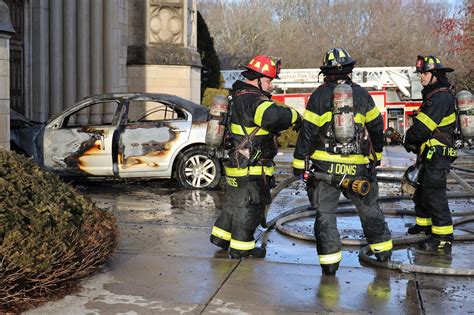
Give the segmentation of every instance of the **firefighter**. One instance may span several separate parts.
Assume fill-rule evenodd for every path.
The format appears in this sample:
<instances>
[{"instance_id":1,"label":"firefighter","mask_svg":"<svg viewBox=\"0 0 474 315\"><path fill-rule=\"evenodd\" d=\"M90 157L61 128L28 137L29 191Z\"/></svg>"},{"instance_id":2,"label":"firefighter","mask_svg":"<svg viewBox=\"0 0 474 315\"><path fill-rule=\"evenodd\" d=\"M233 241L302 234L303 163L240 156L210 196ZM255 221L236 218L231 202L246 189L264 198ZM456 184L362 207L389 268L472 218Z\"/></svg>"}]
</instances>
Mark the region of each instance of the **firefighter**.
<instances>
[{"instance_id":1,"label":"firefighter","mask_svg":"<svg viewBox=\"0 0 474 315\"><path fill-rule=\"evenodd\" d=\"M314 227L320 264L324 275L335 275L342 257L340 237L337 229L336 212L341 191L356 205L367 241L378 261L388 261L391 256L392 243L391 235L382 212L377 202L378 196L378 186L375 174L375 167L379 164L382 157L383 145L383 121L380 113L369 93L363 88L351 81L351 73L356 62L344 48L334 48L327 51L323 60L323 64L320 68L324 76L324 83L313 92L308 102L294 154L293 171L295 175L301 176L304 172L310 158L312 171L370 179L371 187L370 192L363 197L352 191L323 181L316 181L314 185L313 197L316 210L316 218ZM353 107L345 109L348 113L352 113L354 118L350 120L337 118L333 100L334 91L339 84L345 84L352 92ZM364 143L355 143L358 136L344 146L339 143L335 134L336 118L339 124L342 120L353 125L356 130L352 130L356 136L364 133L368 136ZM372 151L367 142L372 142Z\"/></svg>"},{"instance_id":2,"label":"firefighter","mask_svg":"<svg viewBox=\"0 0 474 315\"><path fill-rule=\"evenodd\" d=\"M261 219L265 206L271 202L270 192L273 181L274 164L273 159L277 153L276 135L281 131L293 126L296 130L301 123L301 119L296 110L280 106L271 101L272 79L279 78L280 62L264 55L257 55L244 68L242 74L244 81L237 80L233 85L231 95L230 135L233 146L229 153L229 161L225 164L226 184L226 200L223 211L213 226L210 238L210 242L224 249L229 249L229 256L233 259L239 259L243 257L262 258L267 254L265 248L256 247L254 233ZM248 148L248 156L238 154Z\"/></svg>"},{"instance_id":3,"label":"firefighter","mask_svg":"<svg viewBox=\"0 0 474 315\"><path fill-rule=\"evenodd\" d=\"M407 150L418 154L418 159L422 164L419 180L420 185L414 193L413 200L415 204L416 220L416 225L408 229L408 234L415 234L424 233L430 236L418 244L421 251L450 253L453 236L453 223L446 195L447 183L447 174L450 169L450 164L456 157L456 151L454 147L453 140L456 121L455 98L451 92L451 86L445 74L455 70L443 66L440 60L435 56L417 56L416 71L421 77L423 102L412 126L408 129L404 138L404 145Z\"/></svg>"}]
</instances>

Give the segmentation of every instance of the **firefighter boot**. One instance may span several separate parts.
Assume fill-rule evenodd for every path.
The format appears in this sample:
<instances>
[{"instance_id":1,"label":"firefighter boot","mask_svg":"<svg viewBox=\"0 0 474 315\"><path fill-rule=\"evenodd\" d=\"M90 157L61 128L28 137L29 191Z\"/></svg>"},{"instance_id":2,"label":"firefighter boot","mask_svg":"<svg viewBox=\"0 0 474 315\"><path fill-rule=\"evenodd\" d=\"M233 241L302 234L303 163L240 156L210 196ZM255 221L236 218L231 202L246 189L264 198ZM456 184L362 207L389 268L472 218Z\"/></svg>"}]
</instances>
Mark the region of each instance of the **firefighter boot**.
<instances>
[{"instance_id":1,"label":"firefighter boot","mask_svg":"<svg viewBox=\"0 0 474 315\"><path fill-rule=\"evenodd\" d=\"M236 250L231 248L229 252L230 257L233 259L250 258L264 258L266 255L266 248L262 247L256 247L251 250L245 251Z\"/></svg>"},{"instance_id":2,"label":"firefighter boot","mask_svg":"<svg viewBox=\"0 0 474 315\"><path fill-rule=\"evenodd\" d=\"M321 264L321 266L323 274L324 275L332 276L336 274L336 270L337 271L339 266L339 262L332 264Z\"/></svg>"},{"instance_id":3,"label":"firefighter boot","mask_svg":"<svg viewBox=\"0 0 474 315\"><path fill-rule=\"evenodd\" d=\"M375 258L376 256L377 261L382 262L386 262L390 260L391 260L392 251L390 250L386 250L381 252L375 253Z\"/></svg>"},{"instance_id":4,"label":"firefighter boot","mask_svg":"<svg viewBox=\"0 0 474 315\"><path fill-rule=\"evenodd\" d=\"M444 254L450 254L451 252L453 236L451 235L444 235L442 236L431 236L424 240L418 243L419 250L429 253Z\"/></svg>"},{"instance_id":5,"label":"firefighter boot","mask_svg":"<svg viewBox=\"0 0 474 315\"><path fill-rule=\"evenodd\" d=\"M210 242L215 245L222 248L222 249L226 250L229 248L230 242L217 237L213 235L211 235L210 238Z\"/></svg>"},{"instance_id":6,"label":"firefighter boot","mask_svg":"<svg viewBox=\"0 0 474 315\"><path fill-rule=\"evenodd\" d=\"M417 234L424 233L427 235L431 235L431 225L427 226L421 226L416 224L408 229L407 232L409 234L413 235Z\"/></svg>"}]
</instances>

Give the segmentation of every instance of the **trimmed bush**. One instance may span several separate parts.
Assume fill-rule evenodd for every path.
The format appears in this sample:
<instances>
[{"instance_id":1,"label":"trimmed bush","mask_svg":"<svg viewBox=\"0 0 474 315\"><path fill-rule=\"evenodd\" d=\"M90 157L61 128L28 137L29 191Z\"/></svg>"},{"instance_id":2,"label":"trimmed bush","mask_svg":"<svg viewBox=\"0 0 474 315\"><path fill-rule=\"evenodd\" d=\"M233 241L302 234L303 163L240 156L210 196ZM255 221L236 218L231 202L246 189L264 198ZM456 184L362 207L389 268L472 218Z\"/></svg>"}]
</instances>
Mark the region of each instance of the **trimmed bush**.
<instances>
[{"instance_id":1,"label":"trimmed bush","mask_svg":"<svg viewBox=\"0 0 474 315\"><path fill-rule=\"evenodd\" d=\"M89 200L84 197L73 187L61 181L57 176L43 171L29 159L12 152L0 150L0 311L10 311L17 312L42 303L77 285L78 280L89 275L98 270L112 253L116 245L117 227L113 215L98 208Z\"/></svg>"},{"instance_id":2,"label":"trimmed bush","mask_svg":"<svg viewBox=\"0 0 474 315\"><path fill-rule=\"evenodd\" d=\"M229 91L226 89L206 88L203 95L202 104L203 105L209 108L212 103L213 98L218 95L223 95L227 97L229 95Z\"/></svg>"},{"instance_id":3,"label":"trimmed bush","mask_svg":"<svg viewBox=\"0 0 474 315\"><path fill-rule=\"evenodd\" d=\"M294 147L296 146L297 139L298 135L298 133L290 128L282 132L281 133L277 140L279 147L283 148Z\"/></svg>"}]
</instances>

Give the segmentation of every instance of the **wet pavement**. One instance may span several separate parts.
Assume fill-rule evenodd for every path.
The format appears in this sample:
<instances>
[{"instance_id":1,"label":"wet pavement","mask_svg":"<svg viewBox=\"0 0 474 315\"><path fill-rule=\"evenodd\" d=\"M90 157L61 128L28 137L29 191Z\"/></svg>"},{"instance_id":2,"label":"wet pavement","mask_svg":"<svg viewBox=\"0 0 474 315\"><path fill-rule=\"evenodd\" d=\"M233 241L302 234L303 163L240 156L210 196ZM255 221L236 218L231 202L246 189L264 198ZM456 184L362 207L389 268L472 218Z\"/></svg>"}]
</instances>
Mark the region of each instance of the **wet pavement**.
<instances>
[{"instance_id":1,"label":"wet pavement","mask_svg":"<svg viewBox=\"0 0 474 315\"><path fill-rule=\"evenodd\" d=\"M280 233L274 229L267 233L260 228L255 236L267 243L267 257L263 259L230 260L225 253L209 243L209 232L223 206L224 190L194 191L178 189L172 181L80 184L79 189L94 200L98 206L115 214L120 228L119 243L116 253L109 261L102 272L82 282L80 290L60 300L30 311L26 314L294 314L335 313L400 314L474 314L474 276L445 276L402 272L378 268L359 261L357 246L344 246L342 262L336 277L322 277L314 242L297 239ZM428 255L417 252L413 246L403 246L394 251L393 259L405 263L440 267L473 269L474 242L454 243L452 255L446 256ZM302 183L296 182L285 189L276 197L269 211L269 219L294 207L309 205ZM386 147L382 167L403 167L397 172L388 172L382 175L400 177L403 169L415 161L400 147ZM363 239L359 218L352 214L341 214L338 219L338 226L343 238ZM394 237L404 236L407 225L414 223L414 216L389 215L387 220ZM452 214L474 211L474 198L450 199ZM314 218L308 217L286 223L289 228L311 235ZM291 154L286 153L277 157L279 168L277 179L281 180L290 174ZM382 209L396 209L413 210L413 205L410 200L381 202ZM382 196L399 196L399 184L393 181L380 183ZM473 170L474 156L469 152L459 158L456 164ZM456 234L474 233L474 223L470 222L456 229ZM462 192L458 184L450 183L450 192ZM459 172L466 179L471 179L469 174Z\"/></svg>"}]
</instances>

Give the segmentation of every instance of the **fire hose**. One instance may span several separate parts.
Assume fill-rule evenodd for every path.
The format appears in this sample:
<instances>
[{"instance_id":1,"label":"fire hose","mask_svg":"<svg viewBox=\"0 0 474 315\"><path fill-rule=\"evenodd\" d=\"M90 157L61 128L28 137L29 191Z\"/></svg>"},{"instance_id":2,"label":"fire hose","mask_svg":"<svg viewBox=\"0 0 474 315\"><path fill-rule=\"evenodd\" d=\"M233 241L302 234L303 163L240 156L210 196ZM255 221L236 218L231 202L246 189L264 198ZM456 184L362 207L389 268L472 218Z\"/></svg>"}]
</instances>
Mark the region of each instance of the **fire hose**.
<instances>
[{"instance_id":1,"label":"fire hose","mask_svg":"<svg viewBox=\"0 0 474 315\"><path fill-rule=\"evenodd\" d=\"M444 275L474 275L474 269L458 268L446 268L406 264L396 261L380 262L369 256L371 252L366 242L362 240L341 239L341 244L351 246L359 246L366 245L359 251L359 256L362 261L380 267L407 272L414 272ZM285 212L267 222L264 218L265 226L268 227L266 233L275 225L277 230L282 233L300 239L312 241L317 239L313 236L295 232L285 228L284 225L287 222L310 216L317 214L315 210L308 211L308 206L300 206ZM392 239L394 245L405 245L414 243L424 239L428 236L422 235L411 235ZM447 198L462 198L474 196L472 187L459 177L453 176L469 193L448 193ZM454 227L465 223L474 221L474 211L470 211L456 214L456 216L463 217L452 221ZM293 182L299 179L295 176L291 176L282 181L279 185L272 190L272 200L285 188ZM386 209L382 213L392 215L415 215L415 211ZM474 240L474 235L454 235L454 241L470 241ZM409 199L409 196L387 196L379 198L379 201ZM348 208L344 209L338 208L338 213L356 213L356 208ZM349 199L339 203L344 204L350 203ZM269 206L264 214L266 219Z\"/></svg>"}]
</instances>

